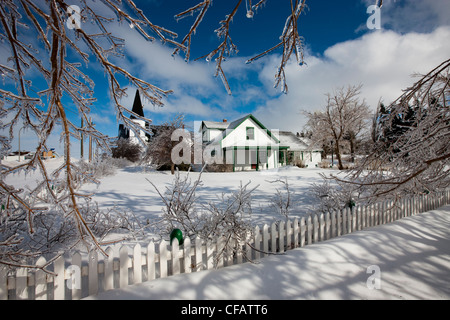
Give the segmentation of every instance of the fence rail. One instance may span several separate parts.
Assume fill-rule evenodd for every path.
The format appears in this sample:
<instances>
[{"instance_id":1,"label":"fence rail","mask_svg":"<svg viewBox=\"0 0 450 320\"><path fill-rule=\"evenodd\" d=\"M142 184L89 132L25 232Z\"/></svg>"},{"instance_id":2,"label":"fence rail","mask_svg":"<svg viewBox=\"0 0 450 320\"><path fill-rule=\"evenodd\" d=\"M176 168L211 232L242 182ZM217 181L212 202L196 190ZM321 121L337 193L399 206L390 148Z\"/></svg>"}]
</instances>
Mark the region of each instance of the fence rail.
<instances>
[{"instance_id":1,"label":"fence rail","mask_svg":"<svg viewBox=\"0 0 450 320\"><path fill-rule=\"evenodd\" d=\"M59 257L50 266L51 274L38 269L17 268L13 275L4 268L0 269L0 300L26 299L47 300L58 299L75 300L109 290L182 273L188 273L228 266L245 262L247 258L257 260L271 253L280 252L333 238L369 227L385 224L402 218L438 208L450 203L450 189L444 192L407 198L396 203L388 202L377 203L369 206L359 206L329 213L311 216L305 218L283 221L255 228L254 237L249 241L257 251L242 243L235 243L235 246L245 246L246 257L242 254L242 250L225 250L225 255L216 254L223 251L224 245L220 240L213 242L205 242L198 238L191 242L187 237L181 247L176 240L171 247L167 241L151 242L144 246L137 244L132 248L126 245L119 247L107 247L108 258L94 251L85 256L78 252L73 253L71 257ZM37 261L37 265L45 265L46 259L42 257Z\"/></svg>"}]
</instances>

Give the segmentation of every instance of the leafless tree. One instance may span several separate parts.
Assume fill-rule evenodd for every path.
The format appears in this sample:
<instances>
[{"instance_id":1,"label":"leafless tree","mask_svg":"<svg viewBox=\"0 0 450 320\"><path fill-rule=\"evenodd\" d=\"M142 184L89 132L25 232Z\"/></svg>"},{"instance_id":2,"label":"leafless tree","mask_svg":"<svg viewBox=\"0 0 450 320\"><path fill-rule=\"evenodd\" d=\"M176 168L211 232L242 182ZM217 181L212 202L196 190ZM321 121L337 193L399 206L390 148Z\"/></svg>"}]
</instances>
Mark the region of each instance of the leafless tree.
<instances>
[{"instance_id":1,"label":"leafless tree","mask_svg":"<svg viewBox=\"0 0 450 320\"><path fill-rule=\"evenodd\" d=\"M7 134L0 137L2 155L7 154L11 148L15 128L22 126L35 133L39 140L33 157L12 168L1 167L0 192L2 208L0 219L0 263L16 266L23 265L25 260L40 253L39 248L30 248L28 240L46 229L36 226L37 217L44 219L50 213L59 219L58 227L72 225L76 231L73 243L84 243L103 252L99 241L91 227L92 223L81 206L90 195L81 193L78 189L87 176L72 159L71 142L81 139L81 135L88 136L103 150L110 151L109 139L95 128L89 118L94 102L94 83L87 72L98 72L98 67L103 70L108 80L111 101L115 107L118 120L140 137L139 132L146 129L131 121L130 117L150 122L121 104L121 99L127 95L126 88L131 85L137 88L142 96L156 106L163 106L162 98L173 92L136 77L119 64L125 40L115 36L110 27L117 22L125 22L139 32L146 41L158 40L174 47L176 52L184 51L189 61L191 39L212 1L206 0L179 14L176 18L182 18L199 11L197 18L184 39L180 42L175 41L177 34L151 22L132 0L102 0L101 4L108 8L109 12L98 12L96 3L80 0L77 7L67 0L51 0L38 2L30 0L3 0L0 7L0 34L1 46L9 50L10 56L0 60L0 70L5 86L0 89L0 115L2 119L0 127ZM282 84L283 90L287 91L284 68L293 52L302 64L302 48L297 29L297 21L305 6L305 1L291 1L291 14L288 18L279 44L248 62L283 46L282 60L276 75L276 85ZM236 52L236 47L230 37L231 22L242 2L238 0L232 12L225 17L216 32L223 41L216 50L207 55L211 59L216 56L216 75L223 77L226 90L231 91L221 65L227 55ZM48 150L48 137L58 129L62 130L61 139L65 145L63 165L52 173L48 171L41 155ZM21 190L7 184L4 178L15 171L37 169L41 172L42 178L34 189L29 191ZM67 113L74 104L78 115L86 125L82 126L72 121ZM260 1L253 5L250 0L245 0L248 7L247 15L252 15L266 0ZM41 194L46 194L46 200L42 200Z\"/></svg>"},{"instance_id":2,"label":"leafless tree","mask_svg":"<svg viewBox=\"0 0 450 320\"><path fill-rule=\"evenodd\" d=\"M154 127L153 135L150 139L144 156L141 161L141 163L150 164L158 169L164 166L170 166L172 174L174 174L175 166L172 157L172 150L177 142L172 140L172 136L175 130L185 128L184 115L180 114L171 120Z\"/></svg>"},{"instance_id":3,"label":"leafless tree","mask_svg":"<svg viewBox=\"0 0 450 320\"><path fill-rule=\"evenodd\" d=\"M387 112L380 113L374 118L373 131L373 146L370 153L361 164L345 178L335 178L342 185L355 190L372 200L401 198L407 195L427 193L446 189L450 184L450 111L449 107L450 89L450 60L446 60L425 75L420 76L419 80L386 108ZM395 123L400 118L404 118L413 111L413 115L408 117L408 121L403 121L400 129ZM389 139L385 138L389 131Z\"/></svg>"},{"instance_id":4,"label":"leafless tree","mask_svg":"<svg viewBox=\"0 0 450 320\"><path fill-rule=\"evenodd\" d=\"M354 86L341 87L334 92L326 94L327 99L327 103L322 111L308 112L304 112L308 118L307 127L312 133L312 138L314 142L325 144L333 143L334 148L337 156L339 169L344 169L342 158L341 146L345 138L350 137L351 144L353 144L357 136L365 126L366 127L370 118L370 111L365 101L361 101L359 97L362 85Z\"/></svg>"}]
</instances>

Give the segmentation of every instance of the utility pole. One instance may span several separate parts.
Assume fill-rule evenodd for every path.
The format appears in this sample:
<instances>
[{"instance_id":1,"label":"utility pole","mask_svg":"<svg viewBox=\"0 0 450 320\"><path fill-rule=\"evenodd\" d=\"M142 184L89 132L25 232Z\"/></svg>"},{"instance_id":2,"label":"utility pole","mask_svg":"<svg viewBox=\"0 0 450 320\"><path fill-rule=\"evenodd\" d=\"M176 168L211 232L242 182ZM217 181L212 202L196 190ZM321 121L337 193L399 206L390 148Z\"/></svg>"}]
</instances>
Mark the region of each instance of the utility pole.
<instances>
[{"instance_id":1,"label":"utility pole","mask_svg":"<svg viewBox=\"0 0 450 320\"><path fill-rule=\"evenodd\" d=\"M89 137L89 162L92 162L92 138L90 134ZM91 120L91 118L89 118L89 128L92 125Z\"/></svg>"},{"instance_id":2,"label":"utility pole","mask_svg":"<svg viewBox=\"0 0 450 320\"><path fill-rule=\"evenodd\" d=\"M92 137L93 136L89 135L89 162L92 162L93 154L93 142ZM94 124L93 122L92 124L92 120L90 117L89 119L89 127L93 126Z\"/></svg>"},{"instance_id":3,"label":"utility pole","mask_svg":"<svg viewBox=\"0 0 450 320\"><path fill-rule=\"evenodd\" d=\"M84 159L84 134L82 130L81 137L81 147L80 145L81 149L80 151L81 155L81 159ZM84 121L82 116L81 119L81 129L84 130Z\"/></svg>"}]
</instances>

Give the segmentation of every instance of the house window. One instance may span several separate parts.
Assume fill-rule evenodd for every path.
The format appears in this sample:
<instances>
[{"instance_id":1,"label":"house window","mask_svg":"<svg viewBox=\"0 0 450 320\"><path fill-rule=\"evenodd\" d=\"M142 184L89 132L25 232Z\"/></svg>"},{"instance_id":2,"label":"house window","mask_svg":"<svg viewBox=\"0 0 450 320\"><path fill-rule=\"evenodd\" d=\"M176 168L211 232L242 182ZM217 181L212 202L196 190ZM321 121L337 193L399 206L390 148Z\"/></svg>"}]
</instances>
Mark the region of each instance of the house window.
<instances>
[{"instance_id":1,"label":"house window","mask_svg":"<svg viewBox=\"0 0 450 320\"><path fill-rule=\"evenodd\" d=\"M254 140L254 128L252 127L247 127L246 130L246 139L249 140Z\"/></svg>"}]
</instances>

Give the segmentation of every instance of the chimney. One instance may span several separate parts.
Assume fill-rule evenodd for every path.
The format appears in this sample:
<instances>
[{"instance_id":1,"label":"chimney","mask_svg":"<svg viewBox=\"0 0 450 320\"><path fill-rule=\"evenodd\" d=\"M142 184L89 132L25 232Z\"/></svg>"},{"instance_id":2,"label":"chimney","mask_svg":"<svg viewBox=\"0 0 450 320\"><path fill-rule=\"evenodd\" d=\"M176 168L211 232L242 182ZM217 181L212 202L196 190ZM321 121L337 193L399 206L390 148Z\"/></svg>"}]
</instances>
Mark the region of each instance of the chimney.
<instances>
[{"instance_id":1,"label":"chimney","mask_svg":"<svg viewBox=\"0 0 450 320\"><path fill-rule=\"evenodd\" d=\"M223 122L226 123L227 121L227 119L223 119Z\"/></svg>"}]
</instances>

